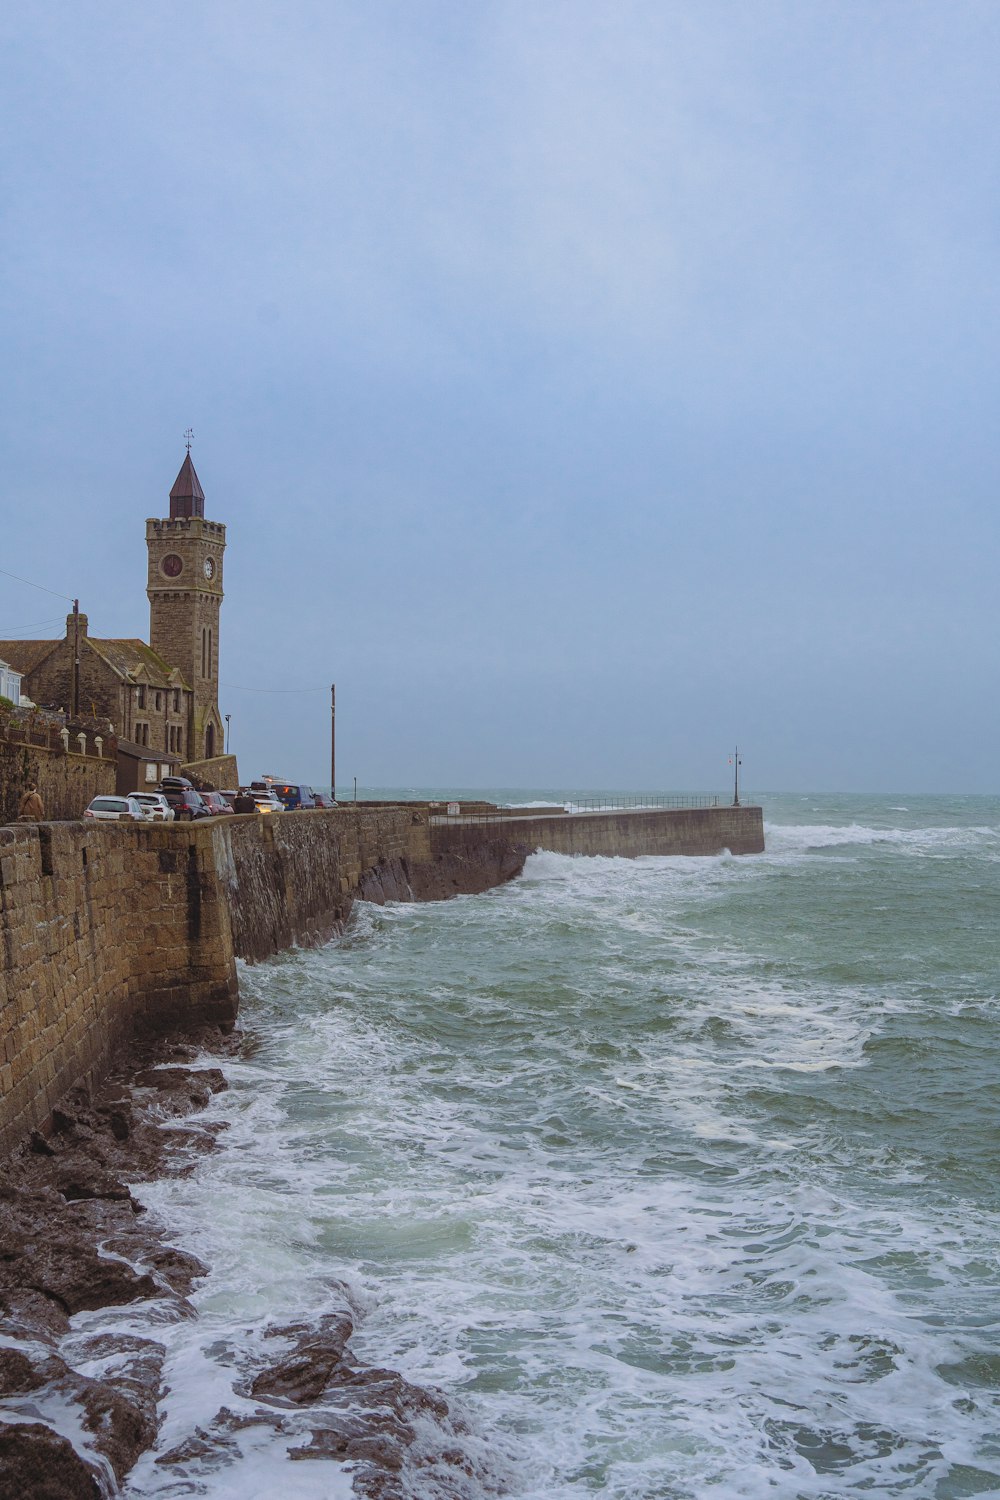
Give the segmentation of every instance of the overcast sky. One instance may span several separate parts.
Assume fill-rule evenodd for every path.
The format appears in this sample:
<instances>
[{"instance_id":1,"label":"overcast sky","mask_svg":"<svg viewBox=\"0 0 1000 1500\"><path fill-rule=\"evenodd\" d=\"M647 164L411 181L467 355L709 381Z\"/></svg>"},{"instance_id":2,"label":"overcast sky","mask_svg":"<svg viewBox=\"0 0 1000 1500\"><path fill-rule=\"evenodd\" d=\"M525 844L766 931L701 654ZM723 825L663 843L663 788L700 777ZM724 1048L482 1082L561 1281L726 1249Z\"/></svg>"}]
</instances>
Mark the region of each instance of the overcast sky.
<instances>
[{"instance_id":1,"label":"overcast sky","mask_svg":"<svg viewBox=\"0 0 1000 1500\"><path fill-rule=\"evenodd\" d=\"M94 635L148 637L144 520L164 513L190 425L208 517L228 524L220 700L245 777L268 768L318 783L328 778L329 683L338 683L338 781L377 785L722 788L734 739L740 739L748 786L773 789L996 791L998 750L998 92L1000 7L995 0L654 0L272 0L179 0L153 5L32 0L0 18L4 155L4 501L0 566L81 601ZM60 634L64 602L0 576L0 636Z\"/></svg>"}]
</instances>

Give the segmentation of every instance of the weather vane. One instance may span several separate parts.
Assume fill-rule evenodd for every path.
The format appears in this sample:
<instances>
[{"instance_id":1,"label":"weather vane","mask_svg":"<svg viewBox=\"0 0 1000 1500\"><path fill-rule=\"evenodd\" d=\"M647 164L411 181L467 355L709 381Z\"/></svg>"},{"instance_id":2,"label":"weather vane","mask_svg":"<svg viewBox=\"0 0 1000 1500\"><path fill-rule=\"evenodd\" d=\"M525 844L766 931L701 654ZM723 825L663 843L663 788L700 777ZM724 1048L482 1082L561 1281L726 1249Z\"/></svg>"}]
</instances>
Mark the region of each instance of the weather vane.
<instances>
[{"instance_id":1,"label":"weather vane","mask_svg":"<svg viewBox=\"0 0 1000 1500\"><path fill-rule=\"evenodd\" d=\"M188 454L190 453L193 437L194 436L193 429L189 428L185 430L184 436L186 443L186 447Z\"/></svg>"}]
</instances>

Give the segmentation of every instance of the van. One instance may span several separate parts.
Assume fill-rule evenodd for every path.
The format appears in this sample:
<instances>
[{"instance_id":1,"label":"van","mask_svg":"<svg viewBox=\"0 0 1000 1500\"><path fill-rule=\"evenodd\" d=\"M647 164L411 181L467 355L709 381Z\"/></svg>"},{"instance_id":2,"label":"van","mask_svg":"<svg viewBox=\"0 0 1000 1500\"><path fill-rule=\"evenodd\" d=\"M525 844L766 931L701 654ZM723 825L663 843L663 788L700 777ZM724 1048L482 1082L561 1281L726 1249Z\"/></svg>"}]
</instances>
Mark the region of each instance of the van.
<instances>
[{"instance_id":1,"label":"van","mask_svg":"<svg viewBox=\"0 0 1000 1500\"><path fill-rule=\"evenodd\" d=\"M274 784L270 789L282 803L286 810L312 809L317 805L310 788L304 785L286 784Z\"/></svg>"}]
</instances>

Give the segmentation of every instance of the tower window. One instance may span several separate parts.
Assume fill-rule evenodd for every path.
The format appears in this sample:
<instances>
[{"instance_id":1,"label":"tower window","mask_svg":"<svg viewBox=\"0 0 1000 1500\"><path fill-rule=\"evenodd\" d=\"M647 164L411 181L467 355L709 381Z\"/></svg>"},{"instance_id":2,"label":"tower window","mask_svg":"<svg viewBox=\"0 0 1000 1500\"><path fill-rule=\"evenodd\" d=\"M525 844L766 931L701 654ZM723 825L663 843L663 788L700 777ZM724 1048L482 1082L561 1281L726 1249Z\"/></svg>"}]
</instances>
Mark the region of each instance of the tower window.
<instances>
[{"instance_id":1,"label":"tower window","mask_svg":"<svg viewBox=\"0 0 1000 1500\"><path fill-rule=\"evenodd\" d=\"M208 635L207 628L203 627L201 633L201 674L202 678L207 677L207 653Z\"/></svg>"}]
</instances>

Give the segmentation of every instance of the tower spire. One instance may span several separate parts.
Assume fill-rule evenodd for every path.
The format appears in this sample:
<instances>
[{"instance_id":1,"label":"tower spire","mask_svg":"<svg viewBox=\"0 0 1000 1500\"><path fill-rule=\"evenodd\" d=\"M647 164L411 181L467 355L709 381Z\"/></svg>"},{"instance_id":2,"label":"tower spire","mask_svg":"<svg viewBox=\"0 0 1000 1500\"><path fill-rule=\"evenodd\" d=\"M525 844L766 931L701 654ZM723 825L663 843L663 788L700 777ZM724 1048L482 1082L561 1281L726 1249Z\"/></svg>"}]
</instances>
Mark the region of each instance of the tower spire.
<instances>
[{"instance_id":1,"label":"tower spire","mask_svg":"<svg viewBox=\"0 0 1000 1500\"><path fill-rule=\"evenodd\" d=\"M171 519L192 518L203 518L205 497L190 455L190 442L188 442L188 451L169 494Z\"/></svg>"}]
</instances>

